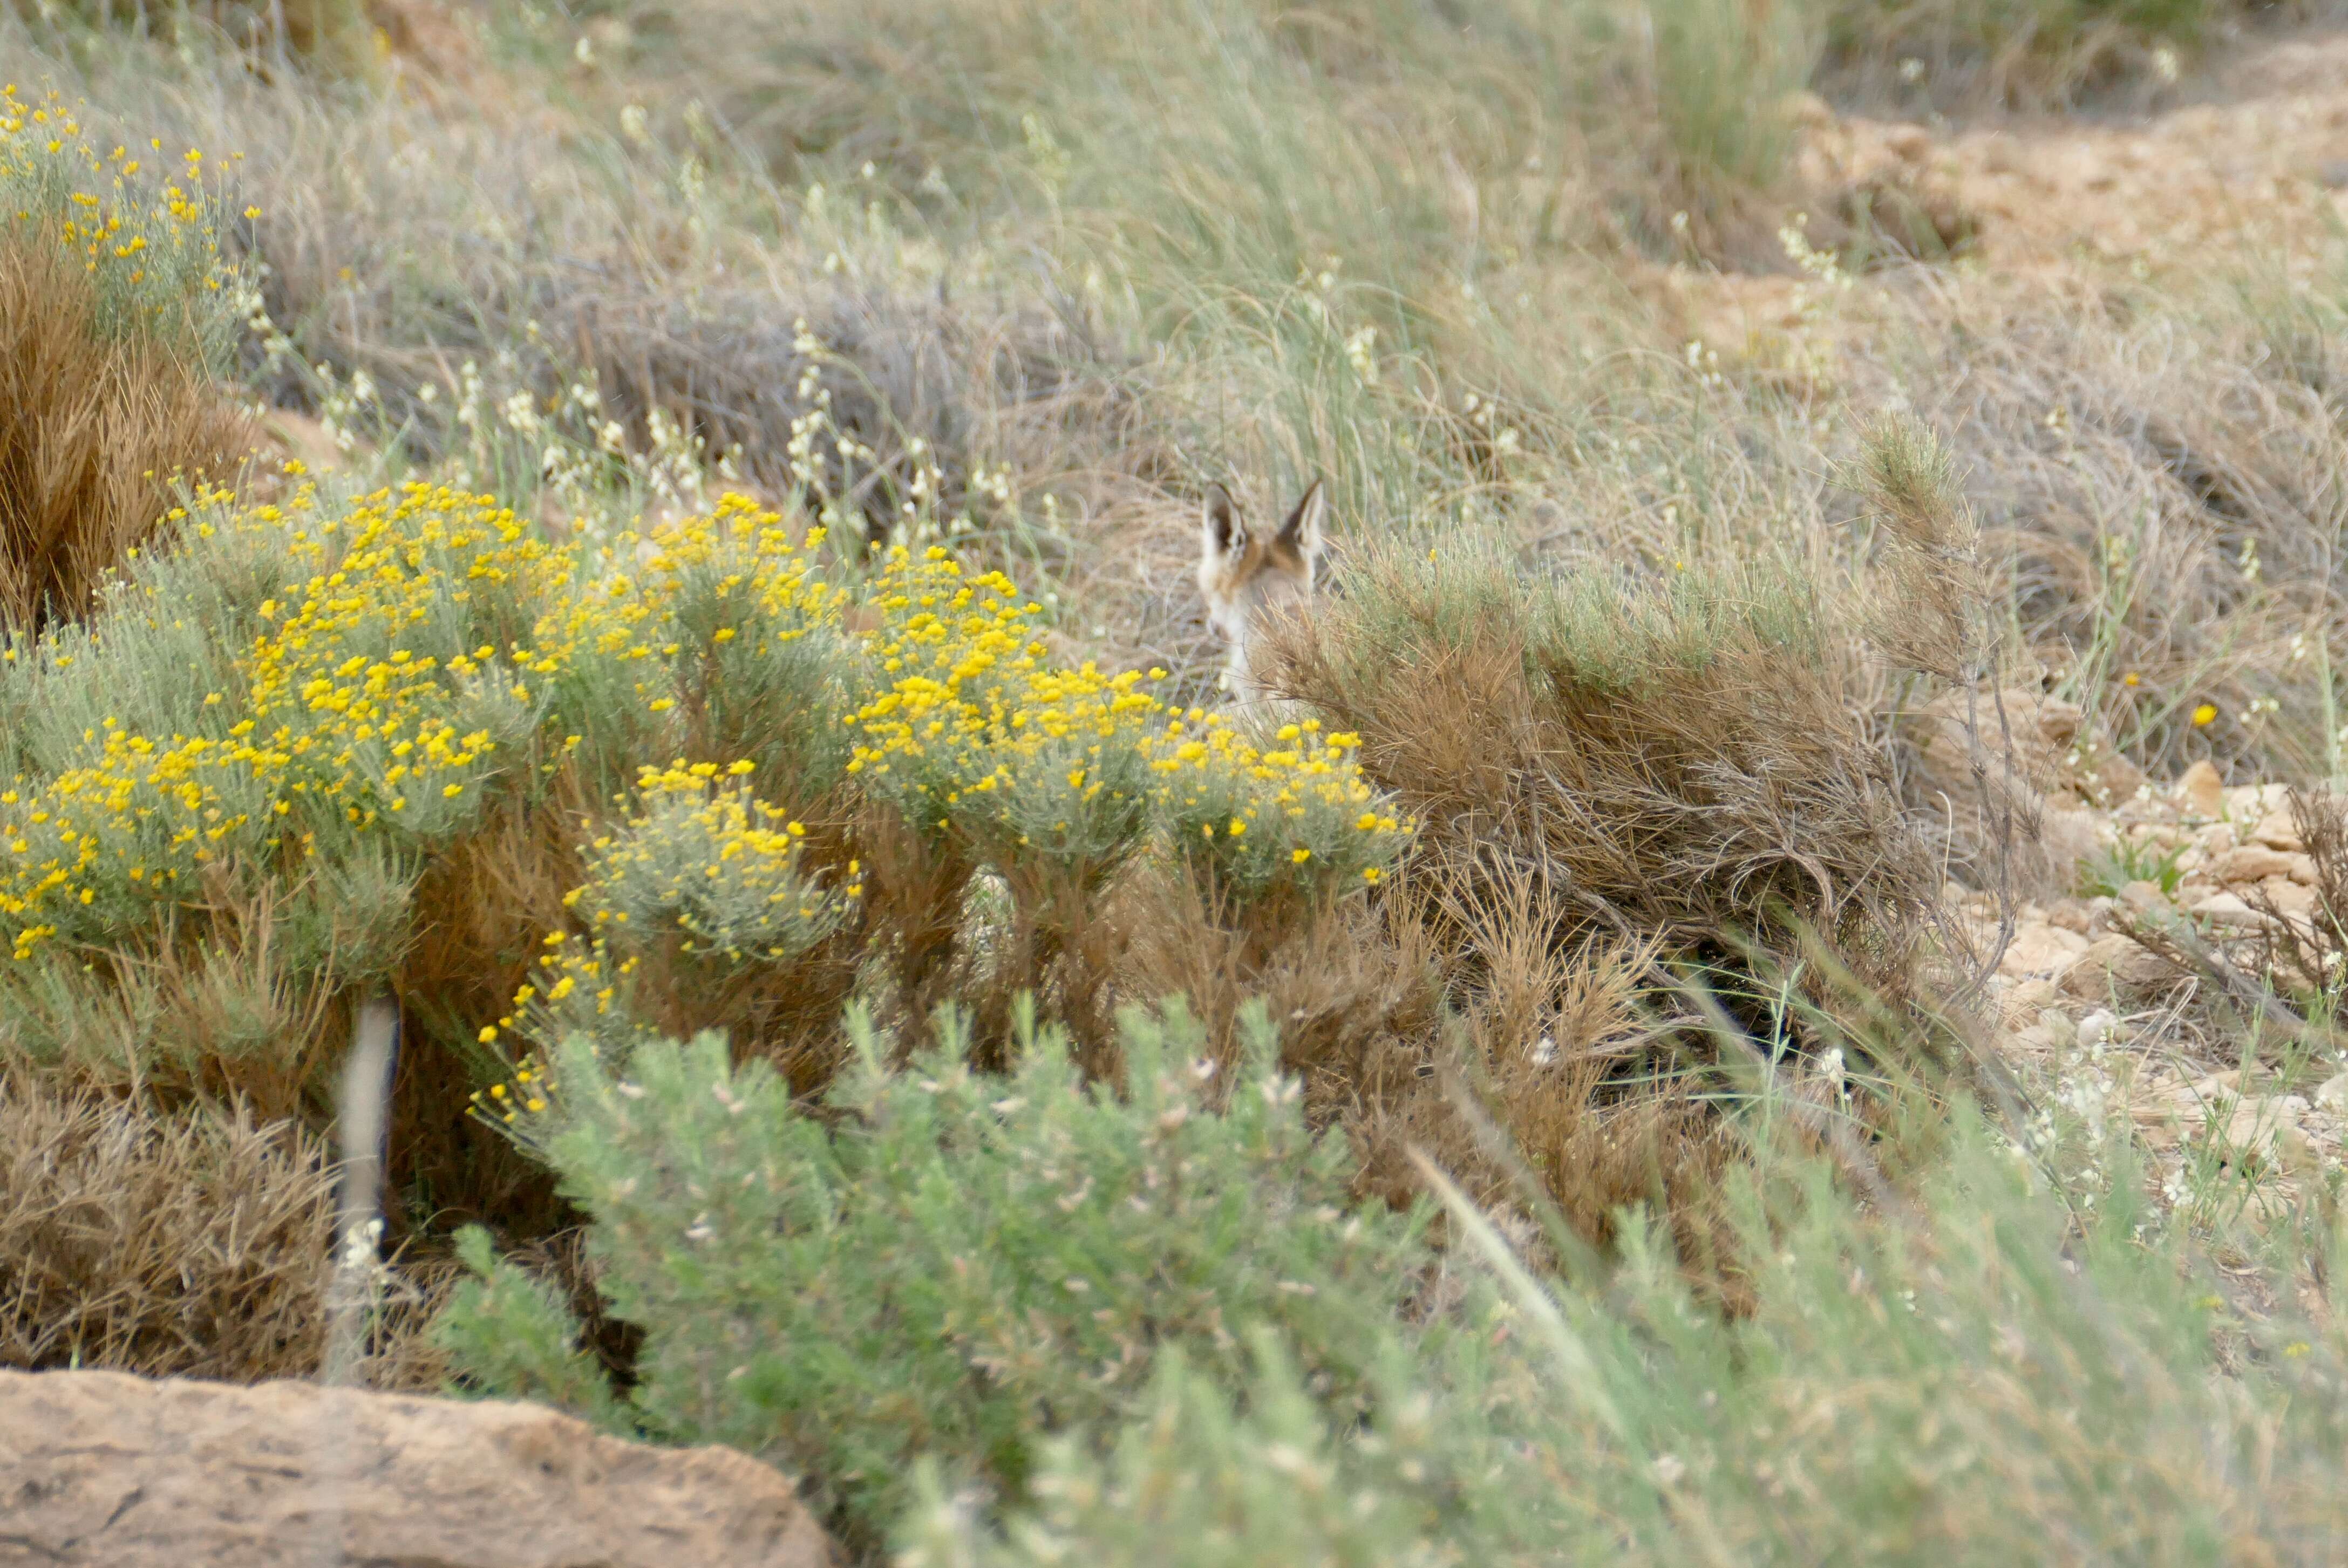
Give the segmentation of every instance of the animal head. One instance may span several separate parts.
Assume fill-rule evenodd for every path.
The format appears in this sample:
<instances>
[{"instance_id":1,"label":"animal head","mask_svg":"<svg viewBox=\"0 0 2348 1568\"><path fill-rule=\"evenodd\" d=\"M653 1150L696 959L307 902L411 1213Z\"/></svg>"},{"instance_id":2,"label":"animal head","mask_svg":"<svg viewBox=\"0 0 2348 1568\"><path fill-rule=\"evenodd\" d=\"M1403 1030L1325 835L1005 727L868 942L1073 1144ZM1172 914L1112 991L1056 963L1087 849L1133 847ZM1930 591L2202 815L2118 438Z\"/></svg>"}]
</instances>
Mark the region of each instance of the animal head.
<instances>
[{"instance_id":1,"label":"animal head","mask_svg":"<svg viewBox=\"0 0 2348 1568\"><path fill-rule=\"evenodd\" d=\"M1267 531L1250 527L1233 498L1219 484L1210 487L1202 507L1199 581L1210 624L1230 647L1226 684L1236 696L1251 697L1262 695L1251 675L1251 656L1265 628L1267 618L1306 604L1313 595L1323 544L1322 522L1326 505L1323 484L1316 479L1277 530Z\"/></svg>"}]
</instances>

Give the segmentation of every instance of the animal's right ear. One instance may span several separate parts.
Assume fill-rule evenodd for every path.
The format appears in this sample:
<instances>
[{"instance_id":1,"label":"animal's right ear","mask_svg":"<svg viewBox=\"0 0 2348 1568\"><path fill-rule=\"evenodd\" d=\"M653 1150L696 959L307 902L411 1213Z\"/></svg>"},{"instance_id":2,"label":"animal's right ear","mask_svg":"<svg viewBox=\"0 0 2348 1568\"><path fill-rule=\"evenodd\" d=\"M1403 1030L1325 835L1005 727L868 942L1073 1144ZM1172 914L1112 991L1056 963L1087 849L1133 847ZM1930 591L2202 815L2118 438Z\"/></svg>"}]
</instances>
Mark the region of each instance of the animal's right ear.
<instances>
[{"instance_id":1,"label":"animal's right ear","mask_svg":"<svg viewBox=\"0 0 2348 1568\"><path fill-rule=\"evenodd\" d=\"M1202 548L1209 557L1218 557L1237 552L1246 545L1246 531L1236 503L1220 482L1210 486L1202 506Z\"/></svg>"}]
</instances>

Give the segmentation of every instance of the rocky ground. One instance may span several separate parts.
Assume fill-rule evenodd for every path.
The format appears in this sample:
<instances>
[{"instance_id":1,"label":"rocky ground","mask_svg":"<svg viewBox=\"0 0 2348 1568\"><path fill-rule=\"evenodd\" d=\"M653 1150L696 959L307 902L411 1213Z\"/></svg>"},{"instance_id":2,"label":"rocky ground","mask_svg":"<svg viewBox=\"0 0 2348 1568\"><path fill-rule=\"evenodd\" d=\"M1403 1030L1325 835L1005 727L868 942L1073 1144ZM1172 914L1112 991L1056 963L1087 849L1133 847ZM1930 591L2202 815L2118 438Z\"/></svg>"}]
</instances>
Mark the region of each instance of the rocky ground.
<instances>
[{"instance_id":1,"label":"rocky ground","mask_svg":"<svg viewBox=\"0 0 2348 1568\"><path fill-rule=\"evenodd\" d=\"M2171 784L2140 782L2124 798L2098 805L2077 769L2058 779L2039 803L2044 840L2058 850L2052 882L2067 863L2075 892L2022 902L1990 987L2000 1026L1998 1042L2022 1079L2087 1121L2124 1118L2172 1202L2217 1168L2240 1179L2238 1194L2263 1205L2282 1205L2322 1188L2325 1174L2341 1171L2348 1117L2348 1056L2318 1022L2301 1028L2294 1015L2261 1012L2258 994L2270 974L2284 995L2313 989L2312 967L2328 979L2338 951L2322 856L2309 850L2323 824L2306 825L2282 785L2227 788L2205 761ZM1984 947L1993 947L1999 920L1996 897L1974 891L1959 896ZM2058 730L2065 705L2044 703Z\"/></svg>"}]
</instances>

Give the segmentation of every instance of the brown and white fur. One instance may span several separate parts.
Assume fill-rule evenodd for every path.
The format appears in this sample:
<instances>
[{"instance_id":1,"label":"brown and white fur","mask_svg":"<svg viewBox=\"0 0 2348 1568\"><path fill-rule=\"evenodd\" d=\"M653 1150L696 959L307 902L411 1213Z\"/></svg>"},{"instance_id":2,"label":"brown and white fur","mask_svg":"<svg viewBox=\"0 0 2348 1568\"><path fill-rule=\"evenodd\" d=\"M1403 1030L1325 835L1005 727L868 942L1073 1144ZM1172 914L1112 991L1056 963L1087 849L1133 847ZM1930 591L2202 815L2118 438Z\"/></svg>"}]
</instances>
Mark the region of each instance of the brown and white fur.
<instances>
[{"instance_id":1,"label":"brown and white fur","mask_svg":"<svg viewBox=\"0 0 2348 1568\"><path fill-rule=\"evenodd\" d=\"M1254 657L1270 620L1306 606L1313 596L1324 542L1322 524L1325 507L1323 485L1316 479L1277 530L1268 533L1250 528L1236 502L1220 483L1210 487L1201 510L1201 555L1197 574L1210 624L1229 646L1223 686L1236 703L1257 704L1270 696L1255 676Z\"/></svg>"}]
</instances>

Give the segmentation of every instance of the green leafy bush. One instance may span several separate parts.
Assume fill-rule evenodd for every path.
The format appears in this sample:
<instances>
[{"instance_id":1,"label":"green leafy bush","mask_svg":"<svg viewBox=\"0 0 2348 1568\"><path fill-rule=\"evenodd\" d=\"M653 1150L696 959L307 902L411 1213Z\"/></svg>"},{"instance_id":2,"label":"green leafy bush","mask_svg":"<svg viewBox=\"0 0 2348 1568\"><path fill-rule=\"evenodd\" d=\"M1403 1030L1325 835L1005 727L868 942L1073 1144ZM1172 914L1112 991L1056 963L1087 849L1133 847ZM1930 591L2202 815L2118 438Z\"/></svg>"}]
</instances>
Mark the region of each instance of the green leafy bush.
<instances>
[{"instance_id":1,"label":"green leafy bush","mask_svg":"<svg viewBox=\"0 0 2348 1568\"><path fill-rule=\"evenodd\" d=\"M882 1043L860 1016L850 1023L858 1060L812 1112L762 1065L733 1068L722 1040L638 1047L621 1067L577 1047L561 1055L533 1133L592 1223L589 1252L612 1314L645 1330L633 1387L608 1416L677 1441L723 1441L802 1470L856 1531L879 1532L904 1505L912 1459L923 1453L1019 1496L1044 1439L1118 1419L1139 1398L1169 1348L1220 1389L1241 1390L1252 1380L1243 1331L1257 1324L1278 1329L1323 1407L1357 1415L1370 1400L1369 1373L1428 1264L1417 1217L1351 1206L1349 1151L1305 1126L1299 1087L1272 1070L1272 1037L1258 1016L1250 1055L1235 1076L1211 1068L1197 1025L1176 1010L1125 1018L1126 1094L1083 1088L1062 1039L1033 1036L1007 1079L972 1072L953 1024L902 1072L884 1069ZM597 1409L552 1296L496 1264L445 1320L449 1351L485 1391L544 1394Z\"/></svg>"}]
</instances>

